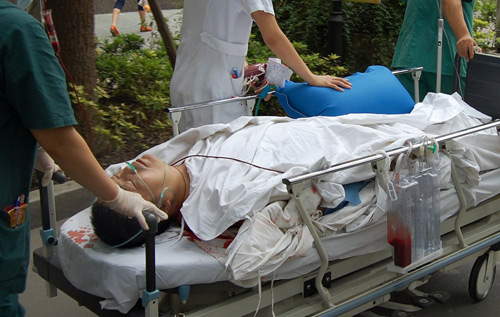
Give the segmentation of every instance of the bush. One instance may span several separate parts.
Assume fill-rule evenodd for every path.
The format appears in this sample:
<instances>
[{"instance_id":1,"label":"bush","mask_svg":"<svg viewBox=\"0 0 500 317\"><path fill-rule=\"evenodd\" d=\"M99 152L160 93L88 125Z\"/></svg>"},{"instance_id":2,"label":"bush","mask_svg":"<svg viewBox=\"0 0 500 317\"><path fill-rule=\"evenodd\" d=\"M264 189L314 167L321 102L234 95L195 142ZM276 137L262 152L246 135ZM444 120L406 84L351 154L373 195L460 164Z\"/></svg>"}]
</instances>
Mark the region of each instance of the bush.
<instances>
[{"instance_id":1,"label":"bush","mask_svg":"<svg viewBox=\"0 0 500 317\"><path fill-rule=\"evenodd\" d=\"M105 40L98 44L96 64L98 75L98 87L97 94L98 100L95 104L84 99L84 104L97 112L98 119L93 120L93 129L96 134L104 137L116 148L120 148L126 143L132 143L141 147L146 148L164 141L171 133L170 123L165 110L170 105L169 92L169 84L173 71L163 46L159 45L146 47L143 38L135 34L125 34L111 41Z\"/></svg>"},{"instance_id":2,"label":"bush","mask_svg":"<svg viewBox=\"0 0 500 317\"><path fill-rule=\"evenodd\" d=\"M342 1L343 25L344 40L342 62L351 74L357 71L364 71L368 66L377 64L390 67L395 46L404 16L405 5L399 0L383 0L380 5ZM329 40L330 25L329 21L333 11L333 1L312 0L308 1L294 0L274 0L274 4L277 19L284 33L293 41L304 43L313 51L326 56L330 54L332 45Z\"/></svg>"},{"instance_id":3,"label":"bush","mask_svg":"<svg viewBox=\"0 0 500 317\"><path fill-rule=\"evenodd\" d=\"M344 61L351 72L364 71L369 65L383 65L390 68L394 51L404 16L405 4L400 0L383 0L380 5L351 2L344 2L343 8L345 13L344 18Z\"/></svg>"},{"instance_id":4,"label":"bush","mask_svg":"<svg viewBox=\"0 0 500 317\"><path fill-rule=\"evenodd\" d=\"M498 40L496 37L496 22L497 0L480 0L475 2L475 14L473 24L473 34L474 38L479 46L486 52L490 52L495 50L498 46Z\"/></svg>"}]
</instances>

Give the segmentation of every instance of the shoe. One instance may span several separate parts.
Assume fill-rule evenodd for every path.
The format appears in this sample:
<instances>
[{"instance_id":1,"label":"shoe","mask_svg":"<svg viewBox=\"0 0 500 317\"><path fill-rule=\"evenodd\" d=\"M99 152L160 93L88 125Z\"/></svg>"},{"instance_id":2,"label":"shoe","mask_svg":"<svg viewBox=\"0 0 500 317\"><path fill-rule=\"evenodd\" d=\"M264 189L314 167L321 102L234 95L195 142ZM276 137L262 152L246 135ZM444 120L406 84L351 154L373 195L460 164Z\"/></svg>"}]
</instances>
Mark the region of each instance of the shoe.
<instances>
[{"instance_id":1,"label":"shoe","mask_svg":"<svg viewBox=\"0 0 500 317\"><path fill-rule=\"evenodd\" d=\"M121 35L120 34L115 26L111 26L110 29L110 33L111 33L113 37L117 36Z\"/></svg>"},{"instance_id":2,"label":"shoe","mask_svg":"<svg viewBox=\"0 0 500 317\"><path fill-rule=\"evenodd\" d=\"M140 32L151 32L153 30L152 26L144 25L143 24L140 28Z\"/></svg>"}]
</instances>

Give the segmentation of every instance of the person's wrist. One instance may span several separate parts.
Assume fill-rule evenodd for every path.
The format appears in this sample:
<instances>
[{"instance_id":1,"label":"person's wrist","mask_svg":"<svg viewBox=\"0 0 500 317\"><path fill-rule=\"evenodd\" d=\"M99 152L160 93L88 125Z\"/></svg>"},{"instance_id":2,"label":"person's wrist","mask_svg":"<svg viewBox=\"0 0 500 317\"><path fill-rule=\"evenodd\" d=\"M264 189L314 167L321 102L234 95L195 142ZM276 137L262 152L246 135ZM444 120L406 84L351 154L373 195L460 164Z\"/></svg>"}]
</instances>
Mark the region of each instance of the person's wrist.
<instances>
[{"instance_id":1,"label":"person's wrist","mask_svg":"<svg viewBox=\"0 0 500 317\"><path fill-rule=\"evenodd\" d=\"M119 198L122 193L122 189L116 184L117 192L114 197L110 200L106 200L102 198L100 198L101 201L106 204L112 204L116 202Z\"/></svg>"}]
</instances>

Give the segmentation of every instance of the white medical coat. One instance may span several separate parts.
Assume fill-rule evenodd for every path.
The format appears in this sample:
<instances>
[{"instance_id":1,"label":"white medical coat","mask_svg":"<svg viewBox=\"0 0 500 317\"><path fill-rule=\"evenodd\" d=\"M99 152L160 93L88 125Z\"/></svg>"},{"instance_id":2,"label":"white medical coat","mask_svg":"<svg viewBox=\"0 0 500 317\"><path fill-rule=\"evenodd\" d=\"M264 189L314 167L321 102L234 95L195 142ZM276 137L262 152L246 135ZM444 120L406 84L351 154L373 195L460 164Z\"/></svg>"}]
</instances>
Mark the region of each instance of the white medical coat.
<instances>
[{"instance_id":1,"label":"white medical coat","mask_svg":"<svg viewBox=\"0 0 500 317\"><path fill-rule=\"evenodd\" d=\"M243 86L243 78L244 62L247 51L249 38L253 21L250 15L256 11L263 11L274 15L272 0L184 0L183 22L181 29L181 40L173 76L172 76L170 89L172 106L177 107L197 103L228 98L241 95ZM246 109L239 101L225 105L182 112L182 116L179 125L180 133L190 128L213 123L227 123L241 116L246 114ZM237 71L238 77L233 79L233 68Z\"/></svg>"}]
</instances>

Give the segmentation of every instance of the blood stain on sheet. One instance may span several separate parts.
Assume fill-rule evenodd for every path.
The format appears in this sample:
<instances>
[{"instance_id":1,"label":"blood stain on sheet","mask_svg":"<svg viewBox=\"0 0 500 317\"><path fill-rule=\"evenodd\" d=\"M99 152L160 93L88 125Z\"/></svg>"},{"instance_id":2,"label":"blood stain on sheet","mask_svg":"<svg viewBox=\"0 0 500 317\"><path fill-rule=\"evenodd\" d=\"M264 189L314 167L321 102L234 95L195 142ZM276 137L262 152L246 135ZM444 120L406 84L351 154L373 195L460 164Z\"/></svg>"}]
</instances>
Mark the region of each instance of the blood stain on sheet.
<instances>
[{"instance_id":1,"label":"blood stain on sheet","mask_svg":"<svg viewBox=\"0 0 500 317\"><path fill-rule=\"evenodd\" d=\"M84 243L87 243L92 233L92 230L88 227L83 227L79 230L71 230L67 232L67 235L76 243L80 245Z\"/></svg>"},{"instance_id":2,"label":"blood stain on sheet","mask_svg":"<svg viewBox=\"0 0 500 317\"><path fill-rule=\"evenodd\" d=\"M234 238L234 236L224 235L220 235L218 238L225 240L223 244L223 248L227 249L228 246L233 242Z\"/></svg>"},{"instance_id":3,"label":"blood stain on sheet","mask_svg":"<svg viewBox=\"0 0 500 317\"><path fill-rule=\"evenodd\" d=\"M317 188L315 186L311 186L313 187L310 187L312 193L315 194L317 193Z\"/></svg>"},{"instance_id":4,"label":"blood stain on sheet","mask_svg":"<svg viewBox=\"0 0 500 317\"><path fill-rule=\"evenodd\" d=\"M185 230L183 233L183 236L187 236L188 237L187 240L193 242L195 242L195 240L199 240L200 239L195 236L197 235L193 235L195 234L189 231Z\"/></svg>"}]
</instances>

